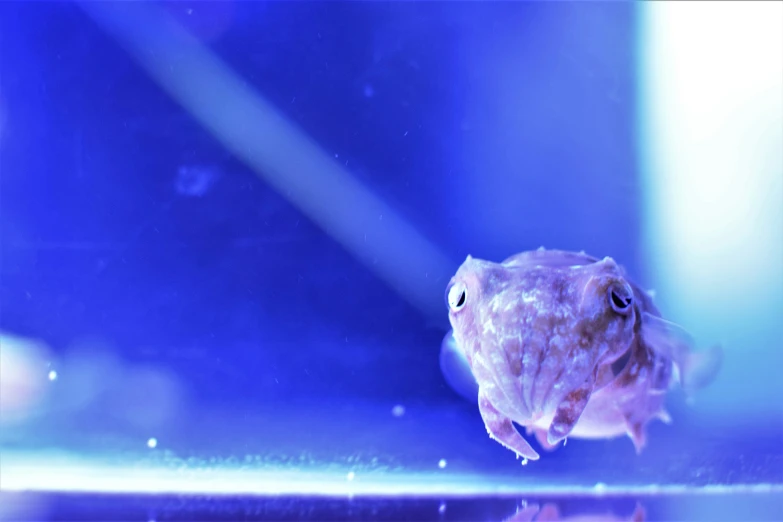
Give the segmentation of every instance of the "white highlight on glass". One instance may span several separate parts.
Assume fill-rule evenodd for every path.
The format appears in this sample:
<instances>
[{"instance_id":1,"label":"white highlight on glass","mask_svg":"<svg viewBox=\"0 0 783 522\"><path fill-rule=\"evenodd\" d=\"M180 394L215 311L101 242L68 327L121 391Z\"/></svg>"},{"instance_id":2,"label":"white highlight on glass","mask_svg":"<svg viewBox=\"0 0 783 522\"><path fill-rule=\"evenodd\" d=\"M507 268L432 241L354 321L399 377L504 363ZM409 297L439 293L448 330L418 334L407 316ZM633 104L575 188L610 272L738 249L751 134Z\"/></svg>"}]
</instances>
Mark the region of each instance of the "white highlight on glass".
<instances>
[{"instance_id":1,"label":"white highlight on glass","mask_svg":"<svg viewBox=\"0 0 783 522\"><path fill-rule=\"evenodd\" d=\"M450 497L472 497L476 495L551 496L580 496L596 494L594 487L569 484L555 484L545 481L521 481L514 474L459 473L390 471L369 469L363 472L363 480L351 482L345 480L347 469L328 466L316 466L295 469L288 465L238 468L192 464L173 465L169 463L143 466L136 462L105 462L95 458L85 458L60 452L35 451L31 452L8 451L3 453L3 491L95 493L198 495L300 495L339 496L346 495L376 497L381 496L405 496L413 498ZM623 496L664 495L783 494L783 484L675 485L648 484L644 485L605 486L603 493Z\"/></svg>"},{"instance_id":2,"label":"white highlight on glass","mask_svg":"<svg viewBox=\"0 0 783 522\"><path fill-rule=\"evenodd\" d=\"M780 67L783 62L783 4L779 2L653 2L640 4L644 22L641 30L643 165L645 192L647 196L647 230L659 269L668 290L678 292L673 306L690 309L722 308L736 297L755 296L749 304L756 304L756 295L768 295L771 282L781 288L783 277L783 156L780 148L783 141L783 78ZM661 298L668 295L661 288Z\"/></svg>"},{"instance_id":3,"label":"white highlight on glass","mask_svg":"<svg viewBox=\"0 0 783 522\"><path fill-rule=\"evenodd\" d=\"M646 2L638 4L641 23L639 33L640 143L645 242L647 266L661 305L672 319L685 325L700 345L722 343L731 364L724 364L716 384L700 392L700 409L711 408L717 416L730 414L727 408L747 417L753 409L763 417L780 408L767 398L780 395L783 388L773 374L783 361L779 345L771 340L783 334L778 312L783 308L783 181L783 75L780 68L783 63L783 2L728 2L706 1L702 2ZM752 378L753 386L732 386Z\"/></svg>"}]
</instances>

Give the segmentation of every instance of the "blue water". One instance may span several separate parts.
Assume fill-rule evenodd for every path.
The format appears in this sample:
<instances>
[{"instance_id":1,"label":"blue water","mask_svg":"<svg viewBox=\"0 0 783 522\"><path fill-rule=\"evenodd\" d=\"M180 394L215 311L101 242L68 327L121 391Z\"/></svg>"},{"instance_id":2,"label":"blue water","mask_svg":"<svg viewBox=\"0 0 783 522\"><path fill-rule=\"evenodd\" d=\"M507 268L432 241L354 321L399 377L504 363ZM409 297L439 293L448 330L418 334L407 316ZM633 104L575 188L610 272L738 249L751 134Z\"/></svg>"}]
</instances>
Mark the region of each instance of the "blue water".
<instances>
[{"instance_id":1,"label":"blue water","mask_svg":"<svg viewBox=\"0 0 783 522\"><path fill-rule=\"evenodd\" d=\"M222 2L5 2L0 5L0 338L3 384L0 429L0 520L106 520L241 519L312 520L504 520L530 505L556 505L562 517L611 512L627 519L639 504L650 520L783 520L783 417L769 368L772 350L743 358L743 345L728 346L725 376L691 405L677 389L666 402L674 424L651 423L646 450L638 456L627 437L609 441L574 441L525 465L488 437L475 405L450 386L439 365L440 342L450 326L442 292L467 254L496 261L541 246L612 256L647 287L658 264L644 235L644 209L650 204L641 176L639 53L641 7L627 2ZM779 330L749 326L772 347L780 347Z\"/></svg>"}]
</instances>

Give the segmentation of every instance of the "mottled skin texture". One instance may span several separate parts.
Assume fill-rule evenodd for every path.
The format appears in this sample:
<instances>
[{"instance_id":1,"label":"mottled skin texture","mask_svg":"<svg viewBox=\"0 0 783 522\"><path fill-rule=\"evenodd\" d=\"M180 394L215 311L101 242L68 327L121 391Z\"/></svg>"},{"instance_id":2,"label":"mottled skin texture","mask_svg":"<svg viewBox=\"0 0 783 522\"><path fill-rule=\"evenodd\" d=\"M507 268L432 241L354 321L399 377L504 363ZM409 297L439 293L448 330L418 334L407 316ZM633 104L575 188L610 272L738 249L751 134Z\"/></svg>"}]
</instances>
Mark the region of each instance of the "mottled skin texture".
<instances>
[{"instance_id":1,"label":"mottled skin texture","mask_svg":"<svg viewBox=\"0 0 783 522\"><path fill-rule=\"evenodd\" d=\"M478 385L479 411L491 437L526 459L536 460L540 456L515 429L512 421L532 431L541 445L549 450L566 437L605 438L628 434L639 452L645 444L645 425L652 419L670 420L662 405L672 380L674 364L679 366L682 383L696 389L710 381L718 371L721 356L718 348L700 355L691 353L691 341L679 327L662 319L650 296L627 279L623 270L610 258L598 259L583 254L544 249L516 254L500 264L468 257L448 285L446 295L453 335Z\"/></svg>"}]
</instances>

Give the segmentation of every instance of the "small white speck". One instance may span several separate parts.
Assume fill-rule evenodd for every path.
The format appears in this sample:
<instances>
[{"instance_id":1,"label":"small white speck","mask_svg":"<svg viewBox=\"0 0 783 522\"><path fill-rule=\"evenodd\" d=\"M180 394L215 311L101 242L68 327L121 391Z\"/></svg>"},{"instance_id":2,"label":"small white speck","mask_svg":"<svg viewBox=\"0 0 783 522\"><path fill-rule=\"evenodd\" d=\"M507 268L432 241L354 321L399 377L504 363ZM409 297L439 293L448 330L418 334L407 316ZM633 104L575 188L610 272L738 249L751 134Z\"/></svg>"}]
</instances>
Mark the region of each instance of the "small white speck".
<instances>
[{"instance_id":1,"label":"small white speck","mask_svg":"<svg viewBox=\"0 0 783 522\"><path fill-rule=\"evenodd\" d=\"M603 492L607 489L607 485L604 483L600 482L595 484L594 489L597 493Z\"/></svg>"},{"instance_id":2,"label":"small white speck","mask_svg":"<svg viewBox=\"0 0 783 522\"><path fill-rule=\"evenodd\" d=\"M147 442L147 446L152 449L156 447L158 442L156 438L149 438Z\"/></svg>"},{"instance_id":3,"label":"small white speck","mask_svg":"<svg viewBox=\"0 0 783 522\"><path fill-rule=\"evenodd\" d=\"M444 469L447 465L447 461L444 459L440 459L438 463L438 467L441 469Z\"/></svg>"},{"instance_id":4,"label":"small white speck","mask_svg":"<svg viewBox=\"0 0 783 522\"><path fill-rule=\"evenodd\" d=\"M438 509L439 514L444 514L446 510L446 506L447 507L445 502L441 502L441 503Z\"/></svg>"},{"instance_id":5,"label":"small white speck","mask_svg":"<svg viewBox=\"0 0 783 522\"><path fill-rule=\"evenodd\" d=\"M526 457L522 459L521 464L523 466L527 466L528 464L528 457L527 459Z\"/></svg>"},{"instance_id":6,"label":"small white speck","mask_svg":"<svg viewBox=\"0 0 783 522\"><path fill-rule=\"evenodd\" d=\"M397 404L399 405L395 405L392 409L392 415L396 417L400 417L404 415L405 413L405 407L402 405Z\"/></svg>"},{"instance_id":7,"label":"small white speck","mask_svg":"<svg viewBox=\"0 0 783 522\"><path fill-rule=\"evenodd\" d=\"M353 481L355 477L355 472L351 471L350 473L349 471L346 477L347 481Z\"/></svg>"},{"instance_id":8,"label":"small white speck","mask_svg":"<svg viewBox=\"0 0 783 522\"><path fill-rule=\"evenodd\" d=\"M52 370L48 373L48 378L50 381L54 381L57 379L58 375L56 371Z\"/></svg>"},{"instance_id":9,"label":"small white speck","mask_svg":"<svg viewBox=\"0 0 783 522\"><path fill-rule=\"evenodd\" d=\"M563 439L563 446L566 446L567 445L567 441L568 441L567 437Z\"/></svg>"}]
</instances>

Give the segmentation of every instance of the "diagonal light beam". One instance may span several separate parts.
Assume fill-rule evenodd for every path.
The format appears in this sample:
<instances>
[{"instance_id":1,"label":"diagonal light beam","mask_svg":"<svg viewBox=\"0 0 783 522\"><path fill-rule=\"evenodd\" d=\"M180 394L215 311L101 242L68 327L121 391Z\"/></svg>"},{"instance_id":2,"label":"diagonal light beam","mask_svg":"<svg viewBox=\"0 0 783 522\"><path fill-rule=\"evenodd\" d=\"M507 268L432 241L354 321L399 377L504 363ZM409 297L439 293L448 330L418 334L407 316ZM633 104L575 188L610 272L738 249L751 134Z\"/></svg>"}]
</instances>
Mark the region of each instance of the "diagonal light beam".
<instances>
[{"instance_id":1,"label":"diagonal light beam","mask_svg":"<svg viewBox=\"0 0 783 522\"><path fill-rule=\"evenodd\" d=\"M104 30L118 41L157 83L209 130L216 139L375 273L424 314L435 319L443 316L443 289L453 267L449 259L390 207L345 171L311 139L264 99L215 55L155 4L144 2L103 2L81 1L80 6Z\"/></svg>"}]
</instances>

